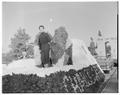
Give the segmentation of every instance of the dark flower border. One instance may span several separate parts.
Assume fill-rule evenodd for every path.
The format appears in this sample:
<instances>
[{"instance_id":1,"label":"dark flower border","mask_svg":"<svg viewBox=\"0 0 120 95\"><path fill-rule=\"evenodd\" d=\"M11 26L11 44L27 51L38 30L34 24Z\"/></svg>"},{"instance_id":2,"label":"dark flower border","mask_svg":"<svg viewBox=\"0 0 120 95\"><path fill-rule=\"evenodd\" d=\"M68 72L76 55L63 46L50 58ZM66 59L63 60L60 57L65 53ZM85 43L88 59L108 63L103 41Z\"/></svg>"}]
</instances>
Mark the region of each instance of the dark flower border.
<instances>
[{"instance_id":1,"label":"dark flower border","mask_svg":"<svg viewBox=\"0 0 120 95\"><path fill-rule=\"evenodd\" d=\"M93 93L97 92L101 84L104 82L105 76L100 70L97 65L96 63L95 65L91 65L87 67L77 71L72 69L71 68L68 72L62 71L58 71L60 72L53 73L48 76L42 77L40 77L34 74L24 75L26 74L15 74L2 76L2 92L5 93Z\"/></svg>"}]
</instances>

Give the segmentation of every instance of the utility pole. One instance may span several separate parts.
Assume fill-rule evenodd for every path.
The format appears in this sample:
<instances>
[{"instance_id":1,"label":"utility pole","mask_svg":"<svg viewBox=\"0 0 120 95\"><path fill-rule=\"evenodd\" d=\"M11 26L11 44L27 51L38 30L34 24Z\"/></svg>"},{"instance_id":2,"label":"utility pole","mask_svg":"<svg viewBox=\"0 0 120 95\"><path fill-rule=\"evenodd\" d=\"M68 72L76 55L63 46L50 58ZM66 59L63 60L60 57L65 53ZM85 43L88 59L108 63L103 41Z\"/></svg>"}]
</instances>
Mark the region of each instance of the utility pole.
<instances>
[{"instance_id":1,"label":"utility pole","mask_svg":"<svg viewBox=\"0 0 120 95\"><path fill-rule=\"evenodd\" d=\"M119 44L118 46L119 42L118 44L119 36L119 1L117 1L117 49L119 52L118 48ZM118 80L119 70L118 67L119 69L118 56L118 52L117 55L117 78Z\"/></svg>"}]
</instances>

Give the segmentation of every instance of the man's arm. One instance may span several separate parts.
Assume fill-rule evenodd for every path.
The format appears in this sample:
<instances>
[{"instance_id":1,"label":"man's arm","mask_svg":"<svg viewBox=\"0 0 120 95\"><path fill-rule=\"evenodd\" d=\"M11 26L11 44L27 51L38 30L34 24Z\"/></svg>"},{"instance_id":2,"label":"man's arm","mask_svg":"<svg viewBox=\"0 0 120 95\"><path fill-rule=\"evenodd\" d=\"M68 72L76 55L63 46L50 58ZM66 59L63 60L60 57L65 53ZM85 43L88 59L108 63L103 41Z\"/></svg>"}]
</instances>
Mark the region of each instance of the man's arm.
<instances>
[{"instance_id":1,"label":"man's arm","mask_svg":"<svg viewBox=\"0 0 120 95\"><path fill-rule=\"evenodd\" d=\"M48 38L49 41L51 41L53 37L52 36L49 32L47 32L49 37Z\"/></svg>"}]
</instances>

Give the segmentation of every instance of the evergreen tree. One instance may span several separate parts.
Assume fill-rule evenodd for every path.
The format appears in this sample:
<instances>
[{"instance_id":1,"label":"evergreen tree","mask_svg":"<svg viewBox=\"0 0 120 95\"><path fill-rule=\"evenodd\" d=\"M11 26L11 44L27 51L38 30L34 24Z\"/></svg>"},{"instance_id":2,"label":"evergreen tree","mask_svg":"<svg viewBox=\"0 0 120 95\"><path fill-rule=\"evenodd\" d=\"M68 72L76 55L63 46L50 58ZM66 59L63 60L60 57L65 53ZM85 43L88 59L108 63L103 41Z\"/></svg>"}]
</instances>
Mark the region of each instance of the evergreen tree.
<instances>
[{"instance_id":1,"label":"evergreen tree","mask_svg":"<svg viewBox=\"0 0 120 95\"><path fill-rule=\"evenodd\" d=\"M27 44L30 38L30 36L29 35L25 33L25 29L20 28L16 31L18 32L13 36L15 37L11 38L11 42L10 47L12 50L14 54L14 57L18 59L23 57L22 53L25 52L26 52L26 50Z\"/></svg>"}]
</instances>

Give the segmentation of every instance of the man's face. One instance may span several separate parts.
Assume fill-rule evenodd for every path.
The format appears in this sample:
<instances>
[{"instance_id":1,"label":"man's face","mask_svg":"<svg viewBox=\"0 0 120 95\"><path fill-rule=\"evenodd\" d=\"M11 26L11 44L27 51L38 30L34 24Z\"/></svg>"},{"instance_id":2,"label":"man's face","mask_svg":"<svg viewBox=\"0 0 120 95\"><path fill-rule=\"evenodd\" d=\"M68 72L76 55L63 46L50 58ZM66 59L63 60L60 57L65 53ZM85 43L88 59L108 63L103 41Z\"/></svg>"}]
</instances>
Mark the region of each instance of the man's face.
<instances>
[{"instance_id":1,"label":"man's face","mask_svg":"<svg viewBox=\"0 0 120 95\"><path fill-rule=\"evenodd\" d=\"M44 30L44 28L42 27L40 27L40 32L43 32Z\"/></svg>"},{"instance_id":2,"label":"man's face","mask_svg":"<svg viewBox=\"0 0 120 95\"><path fill-rule=\"evenodd\" d=\"M92 42L93 40L92 36L91 38L90 38Z\"/></svg>"}]
</instances>

